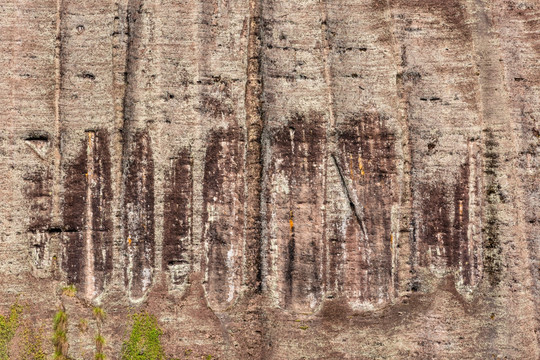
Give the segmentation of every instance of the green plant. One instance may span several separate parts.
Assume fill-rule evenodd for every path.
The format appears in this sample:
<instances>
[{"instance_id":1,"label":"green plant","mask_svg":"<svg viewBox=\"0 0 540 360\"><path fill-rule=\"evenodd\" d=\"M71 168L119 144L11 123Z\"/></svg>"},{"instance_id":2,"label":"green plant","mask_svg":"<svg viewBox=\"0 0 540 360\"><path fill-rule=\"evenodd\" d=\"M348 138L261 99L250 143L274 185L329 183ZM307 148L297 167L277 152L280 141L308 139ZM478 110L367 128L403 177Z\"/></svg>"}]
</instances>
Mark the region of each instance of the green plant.
<instances>
[{"instance_id":1,"label":"green plant","mask_svg":"<svg viewBox=\"0 0 540 360\"><path fill-rule=\"evenodd\" d=\"M63 360L68 359L67 354L68 349L67 334L67 324L68 320L67 313L61 308L55 315L53 323L54 334L53 337L53 343L55 350L54 355L54 359Z\"/></svg>"},{"instance_id":2,"label":"green plant","mask_svg":"<svg viewBox=\"0 0 540 360\"><path fill-rule=\"evenodd\" d=\"M160 339L162 332L158 325L156 318L152 315L146 312L143 312L132 315L132 329L128 340L124 342L122 349L122 360L160 360L164 359L164 354Z\"/></svg>"},{"instance_id":3,"label":"green plant","mask_svg":"<svg viewBox=\"0 0 540 360\"><path fill-rule=\"evenodd\" d=\"M96 348L99 348L101 350L105 343L105 340L103 336L99 334L98 334L95 339Z\"/></svg>"},{"instance_id":4,"label":"green plant","mask_svg":"<svg viewBox=\"0 0 540 360\"><path fill-rule=\"evenodd\" d=\"M43 350L42 346L43 342L43 333L42 329L36 329L30 325L31 326L25 326L22 335L22 339L21 354L20 358L24 360L46 360L47 357Z\"/></svg>"},{"instance_id":5,"label":"green plant","mask_svg":"<svg viewBox=\"0 0 540 360\"><path fill-rule=\"evenodd\" d=\"M10 307L9 315L7 318L0 314L0 360L10 359L9 358L8 346L14 335L19 325L19 320L21 313L22 315L23 307L16 302Z\"/></svg>"},{"instance_id":6,"label":"green plant","mask_svg":"<svg viewBox=\"0 0 540 360\"><path fill-rule=\"evenodd\" d=\"M77 291L76 287L73 285L69 285L62 288L62 294L66 296L73 297L76 295Z\"/></svg>"},{"instance_id":7,"label":"green plant","mask_svg":"<svg viewBox=\"0 0 540 360\"><path fill-rule=\"evenodd\" d=\"M96 351L95 356L95 360L102 360L106 358L103 352L103 348L105 343L105 339L101 334L101 328L106 316L105 311L100 307L97 306L93 308L93 314L95 319L96 319L98 331L95 340Z\"/></svg>"},{"instance_id":8,"label":"green plant","mask_svg":"<svg viewBox=\"0 0 540 360\"><path fill-rule=\"evenodd\" d=\"M106 314L103 308L97 306L93 308L93 311L94 317L98 322L103 323L104 320L106 316Z\"/></svg>"},{"instance_id":9,"label":"green plant","mask_svg":"<svg viewBox=\"0 0 540 360\"><path fill-rule=\"evenodd\" d=\"M105 359L105 356L103 352L103 348L105 344L105 340L103 336L99 333L98 334L95 339L96 350L95 359L97 360L101 360Z\"/></svg>"}]
</instances>

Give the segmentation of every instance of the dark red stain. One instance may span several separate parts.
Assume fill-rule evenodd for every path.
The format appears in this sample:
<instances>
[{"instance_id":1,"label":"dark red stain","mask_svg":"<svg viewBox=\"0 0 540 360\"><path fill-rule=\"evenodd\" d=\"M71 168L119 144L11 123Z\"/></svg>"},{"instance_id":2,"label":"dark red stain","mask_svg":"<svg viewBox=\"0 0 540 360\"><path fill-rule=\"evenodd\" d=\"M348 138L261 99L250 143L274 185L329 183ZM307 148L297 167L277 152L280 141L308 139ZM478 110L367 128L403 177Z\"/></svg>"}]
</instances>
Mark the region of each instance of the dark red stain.
<instances>
[{"instance_id":1,"label":"dark red stain","mask_svg":"<svg viewBox=\"0 0 540 360\"><path fill-rule=\"evenodd\" d=\"M324 199L322 167L326 141L326 134L321 114L312 113L308 115L295 114L285 127L276 130L271 136L272 159L270 163L268 172L271 179L275 174L282 173L288 181L289 194L277 195L278 201L268 204L268 214L276 210L279 214L279 226L282 230L278 238L279 274L284 278L277 280L283 283L282 294L285 307L295 303L301 304L308 302L308 296L313 295L316 300L320 298L322 288L321 284L322 276L320 272L321 252L321 242L324 235L321 227L323 216L321 208ZM276 190L269 187L267 193Z\"/></svg>"},{"instance_id":2,"label":"dark red stain","mask_svg":"<svg viewBox=\"0 0 540 360\"><path fill-rule=\"evenodd\" d=\"M244 184L243 177L244 135L240 128L232 127L233 128L216 130L210 134L206 152L204 177L203 182L203 223L204 228L203 239L207 247L207 259L204 265L208 275L206 287L210 302L216 306L223 306L227 301L229 294L229 282L231 278L237 286L240 274L241 258L237 255L232 260L236 269L229 269L227 265L227 254L232 244L237 251L237 254L241 254L244 219Z\"/></svg>"},{"instance_id":3,"label":"dark red stain","mask_svg":"<svg viewBox=\"0 0 540 360\"><path fill-rule=\"evenodd\" d=\"M87 145L86 138L81 141L81 150L78 156L65 168L63 215L63 232L62 237L64 244L64 253L62 259L63 268L67 275L67 283L81 288L84 284L85 253L84 238L85 208L87 193L86 189L87 183Z\"/></svg>"},{"instance_id":4,"label":"dark red stain","mask_svg":"<svg viewBox=\"0 0 540 360\"><path fill-rule=\"evenodd\" d=\"M124 235L123 241L127 256L126 263L126 270L131 260L131 273L126 275L126 286L130 286L131 296L136 298L144 295L145 285L145 276L152 280L155 252L154 191L154 163L150 137L147 131L139 131L134 136L133 147L129 155L125 179L125 187L123 213ZM131 276L131 284L129 285L129 276Z\"/></svg>"},{"instance_id":5,"label":"dark red stain","mask_svg":"<svg viewBox=\"0 0 540 360\"><path fill-rule=\"evenodd\" d=\"M47 167L36 166L33 170L25 174L23 178L24 182L24 194L29 203L29 213L30 217L28 225L28 231L36 231L45 230L50 226L51 220L52 197L51 194L52 174L49 168Z\"/></svg>"},{"instance_id":6,"label":"dark red stain","mask_svg":"<svg viewBox=\"0 0 540 360\"><path fill-rule=\"evenodd\" d=\"M67 274L68 283L84 287L84 276L86 244L84 237L87 216L86 205L88 201L92 201L92 215L91 232L94 255L94 267L95 285L97 293L103 291L106 284L112 273L112 249L113 245L112 236L111 204L112 200L111 177L111 162L109 150L109 140L108 133L104 130L95 131L94 143L93 166L94 171L93 180L90 184L91 199L87 199L87 187L89 183L87 157L87 139L82 140L80 155L66 168L63 216L63 240L65 244L65 253L63 259L63 266Z\"/></svg>"},{"instance_id":7,"label":"dark red stain","mask_svg":"<svg viewBox=\"0 0 540 360\"><path fill-rule=\"evenodd\" d=\"M92 160L94 163L94 182L91 189L92 199L92 238L94 254L94 263L95 285L97 291L102 292L112 273L113 229L111 214L112 209L111 205L113 197L111 185L111 158L109 150L109 136L107 130L100 130L95 133L95 145L94 156Z\"/></svg>"},{"instance_id":8,"label":"dark red stain","mask_svg":"<svg viewBox=\"0 0 540 360\"><path fill-rule=\"evenodd\" d=\"M443 251L440 256L446 258L446 263L451 264L454 256L452 248L452 229L449 216L451 209L448 203L445 184L435 183L437 184L424 184L419 187L420 206L419 235L419 265L426 267L431 264L428 253L431 248L431 257L438 257L436 251L437 247Z\"/></svg>"},{"instance_id":9,"label":"dark red stain","mask_svg":"<svg viewBox=\"0 0 540 360\"><path fill-rule=\"evenodd\" d=\"M338 156L343 176L347 176L352 187L348 190L356 208L362 209L367 239L354 215L347 221L347 229L343 239L336 235L337 242L345 241L348 259L345 265L345 274L347 274L347 291L360 290L362 301L373 301L381 298L379 293L382 289L384 298L391 296L389 288L393 280L391 276L392 259L391 246L392 237L391 228L391 209L397 198L395 136L386 125L388 119L376 113L363 113L351 117L340 124L338 128ZM331 263L342 264L344 260L330 256ZM342 256L341 252L335 249L335 255ZM333 224L334 229L342 225ZM350 278L353 273L355 278Z\"/></svg>"},{"instance_id":10,"label":"dark red stain","mask_svg":"<svg viewBox=\"0 0 540 360\"><path fill-rule=\"evenodd\" d=\"M454 240L455 244L452 246L453 254L451 264L458 267L461 262L463 279L466 286L471 284L471 263L472 259L469 258L469 241L468 237L469 215L469 181L470 165L468 162L460 167L460 173L455 186L454 195L454 205L455 209L454 214Z\"/></svg>"},{"instance_id":11,"label":"dark red stain","mask_svg":"<svg viewBox=\"0 0 540 360\"><path fill-rule=\"evenodd\" d=\"M178 154L176 158L172 160L172 165L166 177L166 182L164 212L163 269L179 264L184 264L188 267L191 261L190 247L191 239L192 203L192 162L190 153L188 149L183 149ZM183 283L186 274L180 277L172 276L171 281L176 284Z\"/></svg>"},{"instance_id":12,"label":"dark red stain","mask_svg":"<svg viewBox=\"0 0 540 360\"><path fill-rule=\"evenodd\" d=\"M341 228L341 223L337 221L330 223L331 230L330 231L331 235L328 240L328 256L329 262L326 288L329 290L334 291L338 294L342 294L344 289L344 282L343 271L345 255L346 234L344 234Z\"/></svg>"}]
</instances>

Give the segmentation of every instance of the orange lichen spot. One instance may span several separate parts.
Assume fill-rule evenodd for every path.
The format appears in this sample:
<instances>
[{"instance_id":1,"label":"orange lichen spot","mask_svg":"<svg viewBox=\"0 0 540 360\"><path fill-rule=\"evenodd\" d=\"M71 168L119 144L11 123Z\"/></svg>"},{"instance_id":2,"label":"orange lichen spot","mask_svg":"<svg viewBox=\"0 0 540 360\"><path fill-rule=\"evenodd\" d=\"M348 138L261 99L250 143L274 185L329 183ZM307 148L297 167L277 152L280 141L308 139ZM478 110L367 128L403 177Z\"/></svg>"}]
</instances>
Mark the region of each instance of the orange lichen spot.
<instances>
[{"instance_id":1,"label":"orange lichen spot","mask_svg":"<svg viewBox=\"0 0 540 360\"><path fill-rule=\"evenodd\" d=\"M293 217L293 213L291 209L290 213L290 217L289 221L291 233L293 230L294 226Z\"/></svg>"},{"instance_id":2,"label":"orange lichen spot","mask_svg":"<svg viewBox=\"0 0 540 360\"><path fill-rule=\"evenodd\" d=\"M365 173L362 160L360 156L359 155L358 161L358 165L361 175L364 176L365 174Z\"/></svg>"},{"instance_id":3,"label":"orange lichen spot","mask_svg":"<svg viewBox=\"0 0 540 360\"><path fill-rule=\"evenodd\" d=\"M128 237L128 245L131 245L132 241L131 237Z\"/></svg>"},{"instance_id":4,"label":"orange lichen spot","mask_svg":"<svg viewBox=\"0 0 540 360\"><path fill-rule=\"evenodd\" d=\"M391 234L390 237L390 244L393 245L393 234Z\"/></svg>"},{"instance_id":5,"label":"orange lichen spot","mask_svg":"<svg viewBox=\"0 0 540 360\"><path fill-rule=\"evenodd\" d=\"M94 134L95 133L91 132L86 133L88 134L88 147L90 148L92 146L92 142L94 135Z\"/></svg>"},{"instance_id":6,"label":"orange lichen spot","mask_svg":"<svg viewBox=\"0 0 540 360\"><path fill-rule=\"evenodd\" d=\"M459 215L461 216L463 213L463 201L461 200L459 200Z\"/></svg>"}]
</instances>

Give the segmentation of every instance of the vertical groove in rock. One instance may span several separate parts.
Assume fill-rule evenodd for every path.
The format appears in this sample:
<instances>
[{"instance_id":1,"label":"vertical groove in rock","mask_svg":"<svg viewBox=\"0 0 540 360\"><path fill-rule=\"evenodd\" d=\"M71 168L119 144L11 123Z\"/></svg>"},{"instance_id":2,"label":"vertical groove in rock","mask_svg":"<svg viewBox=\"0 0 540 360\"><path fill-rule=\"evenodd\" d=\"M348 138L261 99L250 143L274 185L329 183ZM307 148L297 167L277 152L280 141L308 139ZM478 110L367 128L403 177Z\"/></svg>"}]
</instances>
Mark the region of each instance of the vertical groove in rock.
<instances>
[{"instance_id":1,"label":"vertical groove in rock","mask_svg":"<svg viewBox=\"0 0 540 360\"><path fill-rule=\"evenodd\" d=\"M336 242L334 241L330 242L328 233L328 209L326 208L328 193L328 167L331 163L329 153L332 156L337 170L339 171L337 161L334 155L335 152L336 142L333 88L330 61L330 47L329 36L328 15L327 0L321 0L321 24L322 52L324 68L324 77L327 95L329 123L326 127L326 141L325 152L323 160L323 197L324 207L322 222L323 232L321 249L322 253L322 275L321 280L324 294L330 293L332 288L331 283L331 278L336 279L336 277L331 275L331 250Z\"/></svg>"},{"instance_id":2,"label":"vertical groove in rock","mask_svg":"<svg viewBox=\"0 0 540 360\"><path fill-rule=\"evenodd\" d=\"M61 166L62 160L61 139L62 123L60 106L60 99L62 84L62 26L63 4L63 0L56 0L56 32L54 56L55 72L54 108L54 130L55 132L52 144L53 148L54 168L52 188L53 195L52 218L53 223L59 224L61 215L60 204L61 180Z\"/></svg>"},{"instance_id":3,"label":"vertical groove in rock","mask_svg":"<svg viewBox=\"0 0 540 360\"><path fill-rule=\"evenodd\" d=\"M84 227L85 233L85 276L84 283L85 283L84 294L90 300L94 294L95 285L94 260L93 227L94 223L93 202L98 199L93 199L92 192L96 174L95 173L94 159L96 148L96 140L94 131L90 131L86 133L88 137L86 153L87 157L86 162L87 166L86 171L86 188L85 221Z\"/></svg>"},{"instance_id":4,"label":"vertical groove in rock","mask_svg":"<svg viewBox=\"0 0 540 360\"><path fill-rule=\"evenodd\" d=\"M114 190L113 209L123 209L124 178L124 153L125 149L124 142L125 137L124 132L125 114L127 83L127 73L126 68L128 60L127 50L129 42L129 30L127 12L127 4L129 0L120 0L114 4L115 8L111 38L112 85L112 92L114 111L114 123L112 127L114 132L111 135L111 151L114 155L111 165L111 179ZM113 244L112 251L114 259L124 258L123 250L125 241L122 216L113 216L113 238L116 239ZM123 286L124 270L123 261L114 261L112 271L113 283L118 286Z\"/></svg>"},{"instance_id":5,"label":"vertical groove in rock","mask_svg":"<svg viewBox=\"0 0 540 360\"><path fill-rule=\"evenodd\" d=\"M262 135L264 127L264 121L262 111L262 103L263 81L261 72L262 22L262 5L260 0L249 0L249 20L248 33L246 82L245 97L246 125L247 136L246 143L246 180L247 192L246 196L245 247L244 284L248 292L259 292L261 288L262 277L261 258L261 238L262 234L261 221L261 201L263 168L262 149Z\"/></svg>"},{"instance_id":6,"label":"vertical groove in rock","mask_svg":"<svg viewBox=\"0 0 540 360\"><path fill-rule=\"evenodd\" d=\"M415 278L415 269L416 257L414 233L413 229L412 206L411 173L412 163L410 145L410 132L408 116L408 109L407 92L404 81L403 76L405 70L402 65L401 50L395 34L396 28L394 17L395 16L392 5L391 0L386 0L385 9L390 40L392 46L395 70L395 83L397 100L396 103L396 113L399 133L397 146L401 156L400 163L397 168L399 180L399 186L400 190L399 197L400 201L399 206L400 208L398 221L399 225L395 241L398 248L396 279L396 290L398 294L403 293L411 289L411 278Z\"/></svg>"},{"instance_id":7,"label":"vertical groove in rock","mask_svg":"<svg viewBox=\"0 0 540 360\"><path fill-rule=\"evenodd\" d=\"M135 102L133 96L137 88L135 68L135 62L137 58L134 53L137 49L139 36L138 29L141 26L140 11L143 1L141 0L128 0L126 10L126 46L124 72L124 83L122 103L122 126L121 130L122 138L122 155L121 160L122 168L122 172L125 172L127 167L130 139L131 122L133 122ZM137 19L140 22L137 24Z\"/></svg>"}]
</instances>

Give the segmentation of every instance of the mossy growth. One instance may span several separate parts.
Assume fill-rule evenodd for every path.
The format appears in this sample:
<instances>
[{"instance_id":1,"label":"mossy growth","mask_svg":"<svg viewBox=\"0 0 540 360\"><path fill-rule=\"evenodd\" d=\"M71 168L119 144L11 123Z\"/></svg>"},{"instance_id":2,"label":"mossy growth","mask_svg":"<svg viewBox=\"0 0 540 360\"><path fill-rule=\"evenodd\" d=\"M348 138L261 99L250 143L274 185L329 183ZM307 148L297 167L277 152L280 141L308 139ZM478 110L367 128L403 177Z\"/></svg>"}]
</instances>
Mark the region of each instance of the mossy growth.
<instances>
[{"instance_id":1,"label":"mossy growth","mask_svg":"<svg viewBox=\"0 0 540 360\"><path fill-rule=\"evenodd\" d=\"M62 295L68 296L69 297L73 297L76 295L77 291L76 287L73 285L69 285L62 288Z\"/></svg>"},{"instance_id":2,"label":"mossy growth","mask_svg":"<svg viewBox=\"0 0 540 360\"><path fill-rule=\"evenodd\" d=\"M98 334L95 338L96 353L95 354L95 360L101 360L105 359L105 354L104 356L103 349L105 344L105 340L103 336L99 333Z\"/></svg>"},{"instance_id":3,"label":"mossy growth","mask_svg":"<svg viewBox=\"0 0 540 360\"><path fill-rule=\"evenodd\" d=\"M20 317L24 308L16 302L10 307L9 315L6 317L0 314L0 360L9 359L9 351L8 347L10 342L14 336L19 324Z\"/></svg>"},{"instance_id":4,"label":"mossy growth","mask_svg":"<svg viewBox=\"0 0 540 360\"><path fill-rule=\"evenodd\" d=\"M21 359L28 360L46 360L47 356L43 350L43 340L44 338L42 329L38 330L30 326L25 326L22 334Z\"/></svg>"},{"instance_id":5,"label":"mossy growth","mask_svg":"<svg viewBox=\"0 0 540 360\"><path fill-rule=\"evenodd\" d=\"M53 337L53 343L55 350L54 355L54 359L63 360L68 359L67 354L68 349L67 334L67 329L68 317L66 312L61 308L55 315L53 323L54 334Z\"/></svg>"},{"instance_id":6,"label":"mossy growth","mask_svg":"<svg viewBox=\"0 0 540 360\"><path fill-rule=\"evenodd\" d=\"M98 323L103 323L106 317L106 314L103 308L97 306L93 308L93 313L94 317Z\"/></svg>"},{"instance_id":7,"label":"mossy growth","mask_svg":"<svg viewBox=\"0 0 540 360\"><path fill-rule=\"evenodd\" d=\"M122 349L122 360L161 360L165 358L162 346L160 340L160 336L162 335L162 331L158 325L156 318L152 315L146 312L143 312L132 315L132 329L128 340L124 342Z\"/></svg>"},{"instance_id":8,"label":"mossy growth","mask_svg":"<svg viewBox=\"0 0 540 360\"><path fill-rule=\"evenodd\" d=\"M103 308L97 306L93 308L93 315L96 320L97 324L98 332L95 338L95 343L96 349L95 356L95 360L102 360L106 358L103 352L105 341L104 337L102 336L101 331L102 325L106 317L106 314Z\"/></svg>"}]
</instances>

